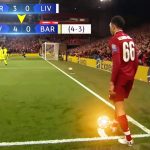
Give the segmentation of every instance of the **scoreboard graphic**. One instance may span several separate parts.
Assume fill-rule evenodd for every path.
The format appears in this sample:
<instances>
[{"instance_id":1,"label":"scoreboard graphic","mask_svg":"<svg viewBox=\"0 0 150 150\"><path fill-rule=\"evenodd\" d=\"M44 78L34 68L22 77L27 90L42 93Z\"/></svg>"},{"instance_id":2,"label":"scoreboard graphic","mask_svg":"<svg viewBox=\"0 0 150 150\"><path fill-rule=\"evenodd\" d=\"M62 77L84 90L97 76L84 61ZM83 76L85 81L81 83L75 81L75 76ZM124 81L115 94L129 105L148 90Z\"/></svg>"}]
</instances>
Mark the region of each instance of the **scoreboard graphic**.
<instances>
[{"instance_id":1,"label":"scoreboard graphic","mask_svg":"<svg viewBox=\"0 0 150 150\"><path fill-rule=\"evenodd\" d=\"M13 24L0 24L0 34L91 34L91 25L83 24L26 24L28 25L23 24L19 25L17 24L11 25Z\"/></svg>"},{"instance_id":2,"label":"scoreboard graphic","mask_svg":"<svg viewBox=\"0 0 150 150\"><path fill-rule=\"evenodd\" d=\"M0 4L0 14L52 14L59 13L59 4L55 4L51 3L49 4Z\"/></svg>"},{"instance_id":3,"label":"scoreboard graphic","mask_svg":"<svg viewBox=\"0 0 150 150\"><path fill-rule=\"evenodd\" d=\"M44 21L37 24L36 23L34 24L23 23L24 20L27 14L28 15L36 14L38 15L47 14L51 15L52 14L58 14L59 12L59 4L49 3L47 4L0 4L0 15L6 14L9 15L17 15L20 22L12 24L6 24L0 23L0 34L24 34L67 34L91 34L91 25L89 24L60 24L57 22L50 21L44 22Z\"/></svg>"}]
</instances>

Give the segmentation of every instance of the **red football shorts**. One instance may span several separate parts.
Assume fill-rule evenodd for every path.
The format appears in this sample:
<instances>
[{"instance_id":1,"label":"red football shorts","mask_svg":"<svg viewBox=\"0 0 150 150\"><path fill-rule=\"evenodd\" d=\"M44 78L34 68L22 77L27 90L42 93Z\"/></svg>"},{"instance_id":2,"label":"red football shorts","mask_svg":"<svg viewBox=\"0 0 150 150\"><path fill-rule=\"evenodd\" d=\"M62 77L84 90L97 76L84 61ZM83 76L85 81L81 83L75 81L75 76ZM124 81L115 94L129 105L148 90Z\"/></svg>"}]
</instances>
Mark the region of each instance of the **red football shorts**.
<instances>
[{"instance_id":1,"label":"red football shorts","mask_svg":"<svg viewBox=\"0 0 150 150\"><path fill-rule=\"evenodd\" d=\"M131 90L133 86L134 80L135 79L131 80L127 79L124 77L120 76L120 78L119 76L115 84L114 83L115 87L115 90L114 88L115 93L114 95L110 95L110 100L117 101L124 101L124 99L128 98Z\"/></svg>"}]
</instances>

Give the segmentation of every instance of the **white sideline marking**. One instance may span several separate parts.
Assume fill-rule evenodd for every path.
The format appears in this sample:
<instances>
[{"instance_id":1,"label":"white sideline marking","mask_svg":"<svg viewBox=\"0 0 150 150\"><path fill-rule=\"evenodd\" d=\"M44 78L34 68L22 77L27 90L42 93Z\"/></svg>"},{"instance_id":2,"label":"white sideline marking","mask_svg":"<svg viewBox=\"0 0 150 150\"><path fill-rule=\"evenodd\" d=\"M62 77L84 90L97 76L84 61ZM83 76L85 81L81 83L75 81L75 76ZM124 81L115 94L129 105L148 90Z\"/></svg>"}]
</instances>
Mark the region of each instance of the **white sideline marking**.
<instances>
[{"instance_id":1,"label":"white sideline marking","mask_svg":"<svg viewBox=\"0 0 150 150\"><path fill-rule=\"evenodd\" d=\"M79 138L71 139L53 140L37 141L33 141L17 142L4 142L0 143L0 147L4 147L17 146L35 145L50 144L55 144L70 143L85 142L94 142L99 141L114 140L118 140L119 138L123 138L123 136L112 136L108 137L102 137L86 138ZM134 138L141 138L150 137L150 135L148 134L136 134L131 136Z\"/></svg>"},{"instance_id":2,"label":"white sideline marking","mask_svg":"<svg viewBox=\"0 0 150 150\"><path fill-rule=\"evenodd\" d=\"M69 143L86 142L94 142L98 141L115 140L119 140L117 139L125 137L123 136L110 136L108 137L102 137L86 138L78 138L72 139L52 140L48 140L42 141L44 140L38 141L33 141L17 142L2 142L0 143L0 147L4 147L17 146L36 145L49 144L56 144ZM77 83L92 94L102 101L106 104L113 109L114 109L114 106L110 103L108 102L103 98L85 86L74 78L69 75L65 72L50 62L48 60L47 62L60 71L71 79ZM135 134L131 136L134 138L143 138L150 137L150 130L145 127L129 116L128 115L128 119L134 124L140 128L147 133L149 134Z\"/></svg>"},{"instance_id":3,"label":"white sideline marking","mask_svg":"<svg viewBox=\"0 0 150 150\"><path fill-rule=\"evenodd\" d=\"M68 77L74 81L90 93L96 97L107 105L113 109L115 109L114 105L113 105L105 99L90 89L74 78L62 70L52 63L46 60L45 61L54 67ZM127 116L129 121L133 124L137 126L142 130L148 134L150 134L150 130L141 124L131 117L129 116Z\"/></svg>"}]
</instances>

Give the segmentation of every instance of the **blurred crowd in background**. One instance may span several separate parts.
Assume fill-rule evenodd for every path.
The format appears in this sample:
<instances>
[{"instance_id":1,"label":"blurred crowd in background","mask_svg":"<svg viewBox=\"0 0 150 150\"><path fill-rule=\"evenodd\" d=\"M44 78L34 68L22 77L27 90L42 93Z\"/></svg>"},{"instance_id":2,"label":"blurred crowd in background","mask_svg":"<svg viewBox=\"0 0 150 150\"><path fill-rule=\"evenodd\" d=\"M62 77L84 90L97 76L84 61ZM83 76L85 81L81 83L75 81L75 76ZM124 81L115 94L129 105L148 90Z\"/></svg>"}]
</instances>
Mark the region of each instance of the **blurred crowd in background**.
<instances>
[{"instance_id":1,"label":"blurred crowd in background","mask_svg":"<svg viewBox=\"0 0 150 150\"><path fill-rule=\"evenodd\" d=\"M10 54L11 53L22 53L20 52L25 51L27 53L38 53L39 50L41 46L37 37L29 36L25 36L21 37L17 36L16 37L12 36L14 37L7 37L5 44L5 45L8 49Z\"/></svg>"},{"instance_id":2,"label":"blurred crowd in background","mask_svg":"<svg viewBox=\"0 0 150 150\"><path fill-rule=\"evenodd\" d=\"M111 52L108 45L109 38L105 38L107 39L101 39L91 43L86 44L70 50L70 55L72 56L83 57L95 59L104 60L111 60L112 57ZM141 65L148 66L146 65L150 66L150 27L149 25L145 25L138 28L137 28L128 32L128 33L134 40L136 44L137 50L138 48L138 52L139 64Z\"/></svg>"},{"instance_id":3,"label":"blurred crowd in background","mask_svg":"<svg viewBox=\"0 0 150 150\"><path fill-rule=\"evenodd\" d=\"M89 37L91 36L83 35L52 35L46 36L48 35L44 35L42 36L21 36L11 37L11 36L6 38L5 45L8 49L10 54L11 53L22 53L20 52L24 51L27 53L38 53L42 43L46 41L53 42L64 43L68 45L68 47L69 55L74 56L80 57L84 57L99 60L110 60L110 62L112 57L111 52L110 48L109 50L108 42L110 37L108 38L100 39L96 39ZM138 51L139 64L142 65L146 66L146 65L150 66L150 24L139 27L140 28L135 28L129 31L127 31L129 35L133 38L136 44Z\"/></svg>"}]
</instances>

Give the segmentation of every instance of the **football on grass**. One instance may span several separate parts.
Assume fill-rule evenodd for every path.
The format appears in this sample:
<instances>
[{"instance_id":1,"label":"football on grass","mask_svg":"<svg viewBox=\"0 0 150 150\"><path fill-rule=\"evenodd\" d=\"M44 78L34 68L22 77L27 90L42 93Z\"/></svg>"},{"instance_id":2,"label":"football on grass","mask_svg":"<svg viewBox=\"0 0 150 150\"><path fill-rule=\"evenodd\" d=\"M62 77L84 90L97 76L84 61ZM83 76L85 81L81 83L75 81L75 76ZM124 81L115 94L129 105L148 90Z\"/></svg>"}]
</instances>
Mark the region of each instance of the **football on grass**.
<instances>
[{"instance_id":1,"label":"football on grass","mask_svg":"<svg viewBox=\"0 0 150 150\"><path fill-rule=\"evenodd\" d=\"M71 71L74 69L71 67L69 67L68 70Z\"/></svg>"}]
</instances>

